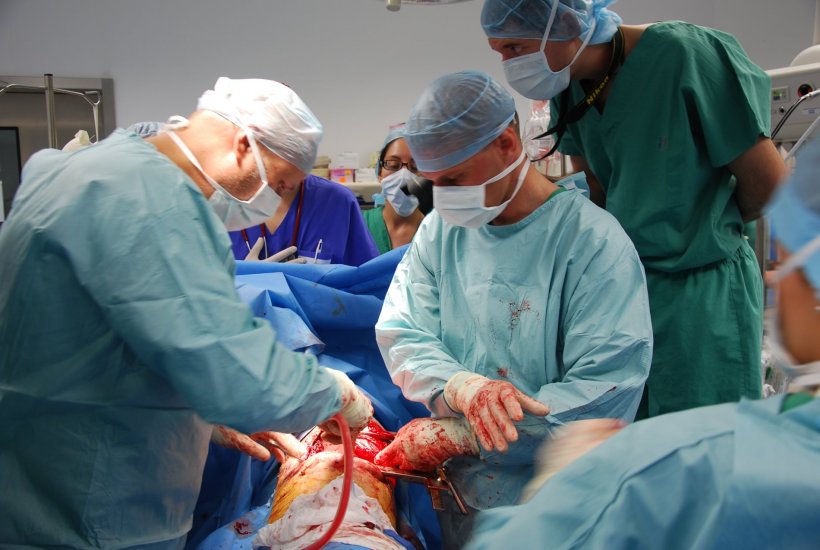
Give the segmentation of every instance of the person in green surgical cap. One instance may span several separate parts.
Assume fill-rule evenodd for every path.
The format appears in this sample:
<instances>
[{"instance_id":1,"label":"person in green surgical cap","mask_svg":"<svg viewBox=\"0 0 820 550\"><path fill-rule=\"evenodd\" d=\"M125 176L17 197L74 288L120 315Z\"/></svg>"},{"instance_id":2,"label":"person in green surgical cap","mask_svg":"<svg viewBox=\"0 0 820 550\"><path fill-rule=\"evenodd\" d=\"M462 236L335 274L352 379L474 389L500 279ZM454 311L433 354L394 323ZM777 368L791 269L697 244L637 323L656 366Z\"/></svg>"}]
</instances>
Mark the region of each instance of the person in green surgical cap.
<instances>
[{"instance_id":1,"label":"person in green surgical cap","mask_svg":"<svg viewBox=\"0 0 820 550\"><path fill-rule=\"evenodd\" d=\"M508 83L526 98L552 101L553 134L559 151L571 157L575 169L585 171L592 200L615 216L635 244L646 272L655 341L653 361L639 417L761 396L762 279L755 256L744 235L744 223L755 219L785 173L784 163L768 135L770 128L770 79L750 61L738 42L726 33L681 22L665 22L640 26L623 25L620 17L608 8L613 0L485 0L480 21L492 49L500 53Z\"/></svg>"}]
</instances>

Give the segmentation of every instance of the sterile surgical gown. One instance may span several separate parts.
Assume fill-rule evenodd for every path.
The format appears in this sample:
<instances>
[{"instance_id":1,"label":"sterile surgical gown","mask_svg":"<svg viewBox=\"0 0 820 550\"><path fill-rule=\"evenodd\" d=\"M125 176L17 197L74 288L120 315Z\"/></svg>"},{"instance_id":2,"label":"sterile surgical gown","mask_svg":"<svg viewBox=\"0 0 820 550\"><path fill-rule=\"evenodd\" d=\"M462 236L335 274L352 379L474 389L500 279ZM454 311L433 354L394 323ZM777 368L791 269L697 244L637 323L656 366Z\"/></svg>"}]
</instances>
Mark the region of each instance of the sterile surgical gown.
<instances>
[{"instance_id":1,"label":"sterile surgical gown","mask_svg":"<svg viewBox=\"0 0 820 550\"><path fill-rule=\"evenodd\" d=\"M480 514L470 550L505 548L525 549L625 549L641 548L725 550L746 548L804 550L820 548L818 517L820 501L820 398L780 413L783 395L763 401L749 401L704 407L634 423L556 474L524 505L504 507Z\"/></svg>"},{"instance_id":2,"label":"sterile surgical gown","mask_svg":"<svg viewBox=\"0 0 820 550\"><path fill-rule=\"evenodd\" d=\"M435 212L425 217L389 288L376 329L377 340L393 380L408 398L425 404L438 417L456 416L443 399L444 384L456 373L466 371L508 382L551 407L547 418L528 416L517 425L519 438L506 453L481 451L480 457L458 457L448 462L455 482L472 508L483 509L516 502L525 482L531 477L534 451L553 427L580 418L612 417L633 420L651 361L652 336L644 276L635 248L613 218L576 191L557 192L531 214L516 224L470 229L449 225Z\"/></svg>"},{"instance_id":3,"label":"sterile surgical gown","mask_svg":"<svg viewBox=\"0 0 820 550\"><path fill-rule=\"evenodd\" d=\"M265 320L254 318L234 290L234 264L226 229L192 181L163 154L134 134L118 130L109 138L72 154L50 149L35 154L26 165L12 211L0 234L0 533L0 546L121 548L140 545L170 549L184 544L200 485L212 423L227 424L247 433L267 428L286 431L304 429L330 416L341 406L338 386L310 356L293 353L277 343L275 333Z\"/></svg>"},{"instance_id":4,"label":"sterile surgical gown","mask_svg":"<svg viewBox=\"0 0 820 550\"><path fill-rule=\"evenodd\" d=\"M737 181L726 166L770 131L770 78L749 60L735 39L724 33L676 21L648 26L618 72L602 113L591 108L579 122L570 125L558 150L566 154L583 156L606 193L606 209L616 217L632 240L645 266L654 332L654 356L647 387L647 411L649 416L700 406L761 396L762 280L755 256L743 235L744 225L734 193ZM579 83L572 83L570 106L584 97ZM557 118L553 101L553 119Z\"/></svg>"},{"instance_id":5,"label":"sterile surgical gown","mask_svg":"<svg viewBox=\"0 0 820 550\"><path fill-rule=\"evenodd\" d=\"M308 175L280 225L272 235L265 229L268 255L272 255L291 246L297 246L297 256L305 258L309 263L328 263L358 266L379 255L379 251L370 234L355 196L351 190L340 184L314 175ZM253 226L243 231L235 231L230 233L235 259L244 259L258 238L262 236L264 230L259 226ZM266 254L260 253L260 259L264 259ZM321 249L316 253L321 239Z\"/></svg>"}]
</instances>

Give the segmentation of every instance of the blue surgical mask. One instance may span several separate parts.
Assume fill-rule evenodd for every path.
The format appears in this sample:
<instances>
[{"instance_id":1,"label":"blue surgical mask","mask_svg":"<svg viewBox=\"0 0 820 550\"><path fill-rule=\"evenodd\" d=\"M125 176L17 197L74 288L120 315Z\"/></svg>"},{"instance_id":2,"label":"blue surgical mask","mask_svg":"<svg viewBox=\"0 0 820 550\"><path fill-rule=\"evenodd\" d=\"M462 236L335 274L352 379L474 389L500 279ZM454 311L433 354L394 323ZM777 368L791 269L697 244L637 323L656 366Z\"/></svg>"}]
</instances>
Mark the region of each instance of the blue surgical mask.
<instances>
[{"instance_id":1,"label":"blue surgical mask","mask_svg":"<svg viewBox=\"0 0 820 550\"><path fill-rule=\"evenodd\" d=\"M557 72L553 71L548 64L544 50L549 34L554 22L559 1L554 1L552 11L539 50L535 52L503 61L503 66L506 78L511 87L525 97L535 100L548 100L558 95L570 85L570 69L586 46L593 35L595 27L595 19L592 23L580 48L570 63L565 67Z\"/></svg>"},{"instance_id":2,"label":"blue surgical mask","mask_svg":"<svg viewBox=\"0 0 820 550\"><path fill-rule=\"evenodd\" d=\"M775 361L775 366L781 370L790 381L791 385L799 388L814 389L820 386L820 359L806 364L797 364L784 345L780 332L778 311L776 309L773 316L767 318L766 327L767 341ZM820 235L808 243L800 250L789 258L777 271L775 275L775 282L779 282L786 276L800 268L809 257L820 252Z\"/></svg>"},{"instance_id":3,"label":"blue surgical mask","mask_svg":"<svg viewBox=\"0 0 820 550\"><path fill-rule=\"evenodd\" d=\"M414 183L417 185L421 178L411 172L406 168L402 169L383 178L381 184L384 196L396 212L401 217L408 217L416 210L419 204L418 197L408 195L400 188L406 183Z\"/></svg>"},{"instance_id":4,"label":"blue surgical mask","mask_svg":"<svg viewBox=\"0 0 820 550\"><path fill-rule=\"evenodd\" d=\"M509 199L496 206L489 207L485 206L487 186L502 179L511 173L527 158L523 150L520 157L499 174L479 185L447 186L433 186L433 193L434 208L444 220L453 225L475 229L491 221L500 215L517 194L523 184L529 165L522 168L515 188Z\"/></svg>"},{"instance_id":5,"label":"blue surgical mask","mask_svg":"<svg viewBox=\"0 0 820 550\"><path fill-rule=\"evenodd\" d=\"M259 172L261 183L259 188L252 197L246 200L239 199L230 194L224 187L208 174L204 170L196 157L180 137L175 133L173 129L187 126L187 120L182 117L172 117L163 129L175 143L206 180L214 189L213 194L209 197L208 202L229 231L237 231L263 223L275 214L281 201L281 197L269 186L261 156L255 139L249 131L245 129Z\"/></svg>"}]
</instances>

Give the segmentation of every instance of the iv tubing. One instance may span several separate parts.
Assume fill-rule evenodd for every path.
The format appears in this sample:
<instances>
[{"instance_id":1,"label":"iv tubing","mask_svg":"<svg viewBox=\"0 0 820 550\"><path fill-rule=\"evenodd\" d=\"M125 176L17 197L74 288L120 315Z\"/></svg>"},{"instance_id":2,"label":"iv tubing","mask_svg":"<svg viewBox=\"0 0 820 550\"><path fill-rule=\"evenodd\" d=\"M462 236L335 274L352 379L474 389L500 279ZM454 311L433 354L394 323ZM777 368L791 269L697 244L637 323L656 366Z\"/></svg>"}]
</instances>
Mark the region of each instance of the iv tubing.
<instances>
[{"instance_id":1,"label":"iv tubing","mask_svg":"<svg viewBox=\"0 0 820 550\"><path fill-rule=\"evenodd\" d=\"M332 418L338 425L341 434L343 446L343 459L344 463L342 492L340 502L335 516L330 528L319 540L307 547L307 550L317 550L323 547L333 536L341 524L347 509L351 488L353 476L353 467L354 451L352 438L347 423L340 414L336 414Z\"/></svg>"}]
</instances>

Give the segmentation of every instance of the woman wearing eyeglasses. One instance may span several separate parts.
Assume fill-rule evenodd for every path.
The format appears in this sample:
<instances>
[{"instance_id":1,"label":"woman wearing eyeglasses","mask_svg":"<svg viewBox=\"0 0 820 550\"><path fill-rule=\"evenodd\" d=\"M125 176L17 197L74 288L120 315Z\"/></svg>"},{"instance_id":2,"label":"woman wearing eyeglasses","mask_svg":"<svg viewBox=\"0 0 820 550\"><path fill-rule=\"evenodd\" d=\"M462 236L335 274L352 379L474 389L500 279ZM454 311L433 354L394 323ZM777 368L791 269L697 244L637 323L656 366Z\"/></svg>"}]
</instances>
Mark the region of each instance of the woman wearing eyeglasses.
<instances>
[{"instance_id":1,"label":"woman wearing eyeglasses","mask_svg":"<svg viewBox=\"0 0 820 550\"><path fill-rule=\"evenodd\" d=\"M414 190L420 190L424 184L423 179L417 173L416 165L404 138L404 124L390 130L381 150L376 170L385 200L385 205L364 211L364 218L381 254L411 242L424 216L432 207L431 197L426 201L420 201Z\"/></svg>"}]
</instances>

